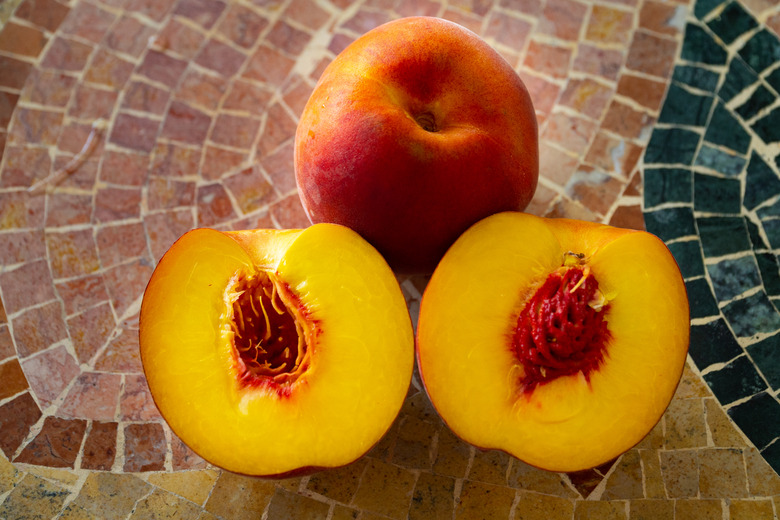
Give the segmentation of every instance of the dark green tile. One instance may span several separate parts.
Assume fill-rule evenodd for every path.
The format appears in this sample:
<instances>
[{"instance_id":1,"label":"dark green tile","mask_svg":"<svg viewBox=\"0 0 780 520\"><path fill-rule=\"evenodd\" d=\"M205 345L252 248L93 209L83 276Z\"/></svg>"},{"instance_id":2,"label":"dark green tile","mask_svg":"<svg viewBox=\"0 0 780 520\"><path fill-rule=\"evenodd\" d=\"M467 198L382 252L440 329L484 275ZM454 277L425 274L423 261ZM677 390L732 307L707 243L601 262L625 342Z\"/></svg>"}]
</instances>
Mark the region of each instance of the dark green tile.
<instances>
[{"instance_id":1,"label":"dark green tile","mask_svg":"<svg viewBox=\"0 0 780 520\"><path fill-rule=\"evenodd\" d=\"M674 239L688 236L692 236L696 234L696 229L694 223L693 210L689 207L673 207L644 212L646 230L667 242Z\"/></svg>"},{"instance_id":2,"label":"dark green tile","mask_svg":"<svg viewBox=\"0 0 780 520\"><path fill-rule=\"evenodd\" d=\"M724 3L724 0L699 0L695 2L694 8L694 12L695 16L699 19L703 19L717 7Z\"/></svg>"},{"instance_id":3,"label":"dark green tile","mask_svg":"<svg viewBox=\"0 0 780 520\"><path fill-rule=\"evenodd\" d=\"M725 214L740 214L742 206L741 201L741 181L738 179L717 177L717 176L698 173L694 174L694 210L698 212Z\"/></svg>"},{"instance_id":4,"label":"dark green tile","mask_svg":"<svg viewBox=\"0 0 780 520\"><path fill-rule=\"evenodd\" d=\"M714 296L706 278L698 278L685 282L689 302L690 312L690 319L696 319L716 316L720 313Z\"/></svg>"},{"instance_id":5,"label":"dark green tile","mask_svg":"<svg viewBox=\"0 0 780 520\"><path fill-rule=\"evenodd\" d=\"M743 201L743 206L749 210L752 210L770 198L780 192L780 179L759 154L754 151L751 155L749 163L747 167L745 179L745 191Z\"/></svg>"},{"instance_id":6,"label":"dark green tile","mask_svg":"<svg viewBox=\"0 0 780 520\"><path fill-rule=\"evenodd\" d=\"M706 324L691 326L689 354L700 371L714 364L724 363L744 353L723 318L719 318Z\"/></svg>"},{"instance_id":7,"label":"dark green tile","mask_svg":"<svg viewBox=\"0 0 780 520\"><path fill-rule=\"evenodd\" d=\"M726 405L767 390L767 386L747 356L742 355L718 370L705 374L703 377L721 404Z\"/></svg>"},{"instance_id":8,"label":"dark green tile","mask_svg":"<svg viewBox=\"0 0 780 520\"><path fill-rule=\"evenodd\" d=\"M740 217L700 217L696 221L705 258L713 258L752 250L752 246L744 220Z\"/></svg>"},{"instance_id":9,"label":"dark green tile","mask_svg":"<svg viewBox=\"0 0 780 520\"><path fill-rule=\"evenodd\" d=\"M645 208L652 208L663 203L674 202L692 202L692 175L690 170L679 168L646 168L644 172L643 185Z\"/></svg>"},{"instance_id":10,"label":"dark green tile","mask_svg":"<svg viewBox=\"0 0 780 520\"><path fill-rule=\"evenodd\" d=\"M727 176L734 177L738 176L743 170L747 161L744 157L733 152L722 150L707 144L703 143L696 156L694 165L709 168Z\"/></svg>"},{"instance_id":11,"label":"dark green tile","mask_svg":"<svg viewBox=\"0 0 780 520\"><path fill-rule=\"evenodd\" d=\"M748 120L754 117L762 110L772 104L776 100L776 96L767 88L760 84L750 96L750 98L737 108L736 111L743 120Z\"/></svg>"},{"instance_id":12,"label":"dark green tile","mask_svg":"<svg viewBox=\"0 0 780 520\"><path fill-rule=\"evenodd\" d=\"M705 29L698 25L693 23L688 23L686 27L681 54L681 58L686 61L711 65L721 65L726 63L727 59L727 52Z\"/></svg>"},{"instance_id":13,"label":"dark green tile","mask_svg":"<svg viewBox=\"0 0 780 520\"><path fill-rule=\"evenodd\" d=\"M658 121L662 123L667 123L680 125L699 126L705 125L712 105L713 97L709 95L703 95L695 94L673 82L669 87Z\"/></svg>"},{"instance_id":14,"label":"dark green tile","mask_svg":"<svg viewBox=\"0 0 780 520\"><path fill-rule=\"evenodd\" d=\"M729 408L726 412L758 449L762 450L780 436L780 403L767 392L763 392L742 403Z\"/></svg>"},{"instance_id":15,"label":"dark green tile","mask_svg":"<svg viewBox=\"0 0 780 520\"><path fill-rule=\"evenodd\" d=\"M766 82L774 89L776 93L780 94L780 68L777 68L774 70L765 77Z\"/></svg>"},{"instance_id":16,"label":"dark green tile","mask_svg":"<svg viewBox=\"0 0 780 520\"><path fill-rule=\"evenodd\" d=\"M655 128L652 133L645 152L645 164L691 164L695 155L701 136L695 131L679 128Z\"/></svg>"},{"instance_id":17,"label":"dark green tile","mask_svg":"<svg viewBox=\"0 0 780 520\"><path fill-rule=\"evenodd\" d=\"M752 289L761 285L761 280L756 262L752 254L740 257L724 259L714 264L707 264L707 269L717 300L721 302L728 301Z\"/></svg>"},{"instance_id":18,"label":"dark green tile","mask_svg":"<svg viewBox=\"0 0 780 520\"><path fill-rule=\"evenodd\" d=\"M753 247L754 251L764 251L768 249L767 245L764 241L758 226L748 218L744 219L748 230L751 243Z\"/></svg>"},{"instance_id":19,"label":"dark green tile","mask_svg":"<svg viewBox=\"0 0 780 520\"><path fill-rule=\"evenodd\" d=\"M753 35L738 52L740 56L755 72L760 73L768 67L780 61L780 41L777 36L768 29L764 28Z\"/></svg>"},{"instance_id":20,"label":"dark green tile","mask_svg":"<svg viewBox=\"0 0 780 520\"><path fill-rule=\"evenodd\" d=\"M765 290L770 297L780 296L780 272L776 256L769 252L765 253L756 253L756 259L759 269L763 285Z\"/></svg>"},{"instance_id":21,"label":"dark green tile","mask_svg":"<svg viewBox=\"0 0 780 520\"><path fill-rule=\"evenodd\" d=\"M775 201L756 210L756 215L764 222L769 219L773 218L780 217L780 200L775 200ZM778 193L777 192L770 194L774 196Z\"/></svg>"},{"instance_id":22,"label":"dark green tile","mask_svg":"<svg viewBox=\"0 0 780 520\"><path fill-rule=\"evenodd\" d=\"M764 292L760 292L742 299L733 301L722 307L723 314L737 337L749 338L761 333L773 333L780 330L780 315Z\"/></svg>"},{"instance_id":23,"label":"dark green tile","mask_svg":"<svg viewBox=\"0 0 780 520\"><path fill-rule=\"evenodd\" d=\"M668 245L669 249L676 261L680 269L683 278L687 279L704 275L704 264L699 240L687 240L689 241L674 242Z\"/></svg>"},{"instance_id":24,"label":"dark green tile","mask_svg":"<svg viewBox=\"0 0 780 520\"><path fill-rule=\"evenodd\" d=\"M756 21L739 3L732 1L725 6L719 15L707 22L708 27L726 44L732 43L738 37L758 26Z\"/></svg>"},{"instance_id":25,"label":"dark green tile","mask_svg":"<svg viewBox=\"0 0 780 520\"><path fill-rule=\"evenodd\" d=\"M761 224L764 231L769 241L771 247L774 249L780 248L780 219L774 218L762 220Z\"/></svg>"},{"instance_id":26,"label":"dark green tile","mask_svg":"<svg viewBox=\"0 0 780 520\"><path fill-rule=\"evenodd\" d=\"M761 372L774 390L780 389L780 334L776 334L768 337L759 342L749 346L746 349L748 353L755 363L757 367Z\"/></svg>"},{"instance_id":27,"label":"dark green tile","mask_svg":"<svg viewBox=\"0 0 780 520\"><path fill-rule=\"evenodd\" d=\"M676 66L673 72L672 80L706 92L714 92L717 86L719 79L719 74L713 71L700 67L692 65L686 65L682 64Z\"/></svg>"},{"instance_id":28,"label":"dark green tile","mask_svg":"<svg viewBox=\"0 0 780 520\"><path fill-rule=\"evenodd\" d=\"M719 97L726 102L731 100L749 86L759 81L758 75L751 69L747 65L740 57L734 57L729 64L729 67L724 80L718 92Z\"/></svg>"},{"instance_id":29,"label":"dark green tile","mask_svg":"<svg viewBox=\"0 0 780 520\"><path fill-rule=\"evenodd\" d=\"M780 108L775 108L768 114L756 120L751 126L751 127L762 141L768 144L780 141Z\"/></svg>"},{"instance_id":30,"label":"dark green tile","mask_svg":"<svg viewBox=\"0 0 780 520\"><path fill-rule=\"evenodd\" d=\"M780 442L776 441L770 445L765 448L760 452L767 462L774 470L778 474L780 474Z\"/></svg>"},{"instance_id":31,"label":"dark green tile","mask_svg":"<svg viewBox=\"0 0 780 520\"><path fill-rule=\"evenodd\" d=\"M748 151L751 141L750 134L743 128L741 124L723 104L717 103L714 109L705 134L704 140L710 143L722 145L736 152L744 154Z\"/></svg>"}]
</instances>

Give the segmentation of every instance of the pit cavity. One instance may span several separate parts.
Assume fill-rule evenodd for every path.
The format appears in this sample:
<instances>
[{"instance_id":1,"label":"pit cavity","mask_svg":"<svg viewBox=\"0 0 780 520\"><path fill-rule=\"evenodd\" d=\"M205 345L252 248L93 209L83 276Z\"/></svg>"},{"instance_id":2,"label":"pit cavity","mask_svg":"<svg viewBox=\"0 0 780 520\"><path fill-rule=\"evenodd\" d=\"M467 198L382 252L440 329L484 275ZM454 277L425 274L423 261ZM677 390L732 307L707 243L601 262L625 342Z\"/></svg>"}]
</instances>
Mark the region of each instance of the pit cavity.
<instances>
[{"instance_id":1,"label":"pit cavity","mask_svg":"<svg viewBox=\"0 0 780 520\"><path fill-rule=\"evenodd\" d=\"M512 340L512 350L524 370L519 382L524 392L530 393L539 385L547 383L559 377L581 372L588 381L590 373L600 367L606 354L606 346L610 337L606 317L609 306L599 288L598 282L590 271L582 255L567 252L562 266L548 276L537 290L526 302L518 317Z\"/></svg>"},{"instance_id":2,"label":"pit cavity","mask_svg":"<svg viewBox=\"0 0 780 520\"><path fill-rule=\"evenodd\" d=\"M232 334L233 351L239 382L245 386L268 386L280 391L285 387L289 388L308 367L308 354L307 335L297 306L290 304L290 298L282 298L286 288L268 273L261 272L249 277L236 277L232 286L228 288L228 320Z\"/></svg>"},{"instance_id":3,"label":"pit cavity","mask_svg":"<svg viewBox=\"0 0 780 520\"><path fill-rule=\"evenodd\" d=\"M428 112L418 114L415 118L416 123L417 122L420 127L429 132L438 132L438 127L436 121L436 119L432 113Z\"/></svg>"}]
</instances>

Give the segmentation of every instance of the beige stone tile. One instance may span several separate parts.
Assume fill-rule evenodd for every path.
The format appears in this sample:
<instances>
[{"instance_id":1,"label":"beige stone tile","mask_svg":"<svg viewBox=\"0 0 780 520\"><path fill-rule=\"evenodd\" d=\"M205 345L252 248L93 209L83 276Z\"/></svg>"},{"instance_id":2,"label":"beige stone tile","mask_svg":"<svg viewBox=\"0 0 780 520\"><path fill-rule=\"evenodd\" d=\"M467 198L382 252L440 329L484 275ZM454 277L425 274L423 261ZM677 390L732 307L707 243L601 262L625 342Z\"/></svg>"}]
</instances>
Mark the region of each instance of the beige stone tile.
<instances>
[{"instance_id":1,"label":"beige stone tile","mask_svg":"<svg viewBox=\"0 0 780 520\"><path fill-rule=\"evenodd\" d=\"M729 516L730 520L749 520L774 519L774 514L772 500L768 498L755 500L745 499L730 500L728 503Z\"/></svg>"},{"instance_id":2,"label":"beige stone tile","mask_svg":"<svg viewBox=\"0 0 780 520\"><path fill-rule=\"evenodd\" d=\"M459 438L446 426L442 426L439 431L437 450L433 467L434 473L450 476L458 478L464 477L468 468L472 447Z\"/></svg>"},{"instance_id":3,"label":"beige stone tile","mask_svg":"<svg viewBox=\"0 0 780 520\"><path fill-rule=\"evenodd\" d=\"M366 470L351 505L364 510L394 518L405 518L408 513L412 494L416 478L413 472L392 464L391 464L368 457Z\"/></svg>"},{"instance_id":4,"label":"beige stone tile","mask_svg":"<svg viewBox=\"0 0 780 520\"><path fill-rule=\"evenodd\" d=\"M748 496L747 481L744 459L741 450L732 448L727 449L719 448L708 448L699 451L699 486L700 496L704 498L739 498Z\"/></svg>"},{"instance_id":5,"label":"beige stone tile","mask_svg":"<svg viewBox=\"0 0 780 520\"><path fill-rule=\"evenodd\" d=\"M450 518L454 510L454 503L455 479L450 477L432 474L428 472L421 472L416 482L408 518L424 520L432 518Z\"/></svg>"},{"instance_id":6,"label":"beige stone tile","mask_svg":"<svg viewBox=\"0 0 780 520\"><path fill-rule=\"evenodd\" d=\"M701 399L676 399L672 401L664 416L665 426L665 448L670 449L679 449L703 447L708 444L706 427L704 417L704 407Z\"/></svg>"},{"instance_id":7,"label":"beige stone tile","mask_svg":"<svg viewBox=\"0 0 780 520\"><path fill-rule=\"evenodd\" d=\"M617 464L608 477L603 495L601 500L616 500L638 498L644 498L643 479L641 460L639 453L635 450L631 450L621 456Z\"/></svg>"},{"instance_id":8,"label":"beige stone tile","mask_svg":"<svg viewBox=\"0 0 780 520\"><path fill-rule=\"evenodd\" d=\"M674 502L669 500L647 499L638 499L629 501L629 520L674 520Z\"/></svg>"},{"instance_id":9,"label":"beige stone tile","mask_svg":"<svg viewBox=\"0 0 780 520\"><path fill-rule=\"evenodd\" d=\"M699 478L698 461L698 454L696 450L681 450L677 451L663 451L659 453L660 457L662 476L667 496L670 498L679 498L696 497L698 494Z\"/></svg>"},{"instance_id":10,"label":"beige stone tile","mask_svg":"<svg viewBox=\"0 0 780 520\"><path fill-rule=\"evenodd\" d=\"M664 444L663 421L664 420L660 420L643 439L637 444L636 448L643 449L662 449Z\"/></svg>"},{"instance_id":11,"label":"beige stone tile","mask_svg":"<svg viewBox=\"0 0 780 520\"><path fill-rule=\"evenodd\" d=\"M52 518L59 513L70 492L37 476L28 474L18 482L0 506L0 518L14 519L31 518Z\"/></svg>"},{"instance_id":12,"label":"beige stone tile","mask_svg":"<svg viewBox=\"0 0 780 520\"><path fill-rule=\"evenodd\" d=\"M576 498L580 496L567 482L562 474L539 469L529 465L516 459L512 461L508 476L508 484L514 488L567 498Z\"/></svg>"},{"instance_id":13,"label":"beige stone tile","mask_svg":"<svg viewBox=\"0 0 780 520\"><path fill-rule=\"evenodd\" d=\"M206 510L216 515L237 520L259 518L265 510L275 492L276 487L273 481L239 475L224 470L220 475L205 506Z\"/></svg>"},{"instance_id":14,"label":"beige stone tile","mask_svg":"<svg viewBox=\"0 0 780 520\"><path fill-rule=\"evenodd\" d=\"M605 520L628 520L627 509L627 503L623 501L579 501L575 503L574 520L590 520L594 519Z\"/></svg>"},{"instance_id":15,"label":"beige stone tile","mask_svg":"<svg viewBox=\"0 0 780 520\"><path fill-rule=\"evenodd\" d=\"M638 450L641 458L644 477L644 486L645 498L652 499L661 499L666 498L666 494L660 464L659 452L655 450Z\"/></svg>"},{"instance_id":16,"label":"beige stone tile","mask_svg":"<svg viewBox=\"0 0 780 520\"><path fill-rule=\"evenodd\" d=\"M219 471L215 470L197 470L195 471L184 471L169 473L155 473L149 474L146 480L150 483L158 487L180 496L199 505L203 505L208 497L219 475Z\"/></svg>"},{"instance_id":17,"label":"beige stone tile","mask_svg":"<svg viewBox=\"0 0 780 520\"><path fill-rule=\"evenodd\" d=\"M351 508L342 505L336 504L333 509L332 520L353 520L357 519L360 513L358 510Z\"/></svg>"},{"instance_id":18,"label":"beige stone tile","mask_svg":"<svg viewBox=\"0 0 780 520\"><path fill-rule=\"evenodd\" d=\"M308 481L306 489L342 503L349 504L359 486L361 477L365 469L367 459L362 458L357 461L344 467L319 472L311 476Z\"/></svg>"},{"instance_id":19,"label":"beige stone tile","mask_svg":"<svg viewBox=\"0 0 780 520\"><path fill-rule=\"evenodd\" d=\"M571 519L574 512L574 500L569 498L558 497L535 493L521 491L515 510L515 518L525 520L567 520Z\"/></svg>"},{"instance_id":20,"label":"beige stone tile","mask_svg":"<svg viewBox=\"0 0 780 520\"><path fill-rule=\"evenodd\" d=\"M498 485L507 485L507 473L509 462L511 457L504 452L494 450L484 451L477 449L472 464L467 477L470 480L488 483Z\"/></svg>"},{"instance_id":21,"label":"beige stone tile","mask_svg":"<svg viewBox=\"0 0 780 520\"><path fill-rule=\"evenodd\" d=\"M12 489L23 477L24 473L20 471L6 458L4 454L0 450L0 495Z\"/></svg>"},{"instance_id":22,"label":"beige stone tile","mask_svg":"<svg viewBox=\"0 0 780 520\"><path fill-rule=\"evenodd\" d=\"M276 492L272 498L268 507L268 518L304 518L314 520L324 520L327 518L330 508L329 504L317 499L301 495L281 488L277 488Z\"/></svg>"},{"instance_id":23,"label":"beige stone tile","mask_svg":"<svg viewBox=\"0 0 780 520\"><path fill-rule=\"evenodd\" d=\"M122 474L98 472L88 474L79 494L71 504L80 508L86 512L106 520L124 520L131 512L135 503L152 490L152 486L135 476L128 474Z\"/></svg>"},{"instance_id":24,"label":"beige stone tile","mask_svg":"<svg viewBox=\"0 0 780 520\"><path fill-rule=\"evenodd\" d=\"M716 399L712 398L705 398L704 402L706 417L706 422L713 444L718 447L742 447L746 446L746 442L740 433L722 409Z\"/></svg>"},{"instance_id":25,"label":"beige stone tile","mask_svg":"<svg viewBox=\"0 0 780 520\"><path fill-rule=\"evenodd\" d=\"M712 395L709 389L699 376L694 372L689 363L686 363L681 379L675 394L675 399L683 399L709 397Z\"/></svg>"},{"instance_id":26,"label":"beige stone tile","mask_svg":"<svg viewBox=\"0 0 780 520\"><path fill-rule=\"evenodd\" d=\"M508 518L513 503L515 499L516 491L510 488L477 482L467 481L463 483L459 499L456 506L455 515L455 520L488 519L497 519Z\"/></svg>"},{"instance_id":27,"label":"beige stone tile","mask_svg":"<svg viewBox=\"0 0 780 520\"><path fill-rule=\"evenodd\" d=\"M77 472L65 469L57 468L51 468L43 466L27 465L25 468L26 472L54 482L62 485L67 488L72 488L76 486L80 477Z\"/></svg>"},{"instance_id":28,"label":"beige stone tile","mask_svg":"<svg viewBox=\"0 0 780 520\"><path fill-rule=\"evenodd\" d=\"M400 425L398 436L392 452L391 462L408 468L423 469L431 469L433 463L432 442L438 426L431 422L425 421L413 416L406 416Z\"/></svg>"},{"instance_id":29,"label":"beige stone tile","mask_svg":"<svg viewBox=\"0 0 780 520\"><path fill-rule=\"evenodd\" d=\"M780 477L771 467L757 449L753 448L744 450L744 456L747 470L748 486L751 496L767 497L772 496L780 496Z\"/></svg>"},{"instance_id":30,"label":"beige stone tile","mask_svg":"<svg viewBox=\"0 0 780 520\"><path fill-rule=\"evenodd\" d=\"M155 489L147 496L138 502L129 518L131 520L156 520L186 518L196 518L203 509L195 504L166 491L159 489Z\"/></svg>"},{"instance_id":31,"label":"beige stone tile","mask_svg":"<svg viewBox=\"0 0 780 520\"><path fill-rule=\"evenodd\" d=\"M675 502L675 520L722 520L723 516L723 504L721 500L706 500L682 499Z\"/></svg>"},{"instance_id":32,"label":"beige stone tile","mask_svg":"<svg viewBox=\"0 0 780 520\"><path fill-rule=\"evenodd\" d=\"M93 513L75 504L72 503L65 507L58 518L60 520L102 520L102 516L96 513Z\"/></svg>"}]
</instances>

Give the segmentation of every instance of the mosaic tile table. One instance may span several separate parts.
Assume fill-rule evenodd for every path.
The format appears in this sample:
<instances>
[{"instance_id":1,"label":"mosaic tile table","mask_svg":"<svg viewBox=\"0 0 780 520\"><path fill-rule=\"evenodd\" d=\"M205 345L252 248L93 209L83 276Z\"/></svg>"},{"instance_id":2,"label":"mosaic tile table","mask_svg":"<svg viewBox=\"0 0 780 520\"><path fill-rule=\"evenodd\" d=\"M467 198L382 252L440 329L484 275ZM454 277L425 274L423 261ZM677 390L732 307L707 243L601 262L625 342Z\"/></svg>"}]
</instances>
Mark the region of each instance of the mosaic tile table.
<instances>
[{"instance_id":1,"label":"mosaic tile table","mask_svg":"<svg viewBox=\"0 0 780 520\"><path fill-rule=\"evenodd\" d=\"M780 514L780 271L780 7L775 0L440 0L254 0L0 0L0 297L0 518L322 518L767 519ZM496 47L519 72L532 94L540 124L542 177L530 213L572 217L646 229L667 240L684 273L692 305L692 339L688 366L676 396L662 421L638 446L605 467L574 474L545 473L497 452L480 452L457 440L436 416L416 379L397 423L379 445L353 466L300 479L266 481L237 476L211 467L182 444L159 417L148 392L137 352L138 313L142 292L157 260L177 236L193 227L243 228L306 226L292 177L292 138L298 115L323 67L354 38L384 21L414 13L442 16L472 28ZM415 313L425 279L402 279L411 311ZM28 189L63 168L71 173L44 190ZM69 164L86 145L86 161Z\"/></svg>"}]
</instances>

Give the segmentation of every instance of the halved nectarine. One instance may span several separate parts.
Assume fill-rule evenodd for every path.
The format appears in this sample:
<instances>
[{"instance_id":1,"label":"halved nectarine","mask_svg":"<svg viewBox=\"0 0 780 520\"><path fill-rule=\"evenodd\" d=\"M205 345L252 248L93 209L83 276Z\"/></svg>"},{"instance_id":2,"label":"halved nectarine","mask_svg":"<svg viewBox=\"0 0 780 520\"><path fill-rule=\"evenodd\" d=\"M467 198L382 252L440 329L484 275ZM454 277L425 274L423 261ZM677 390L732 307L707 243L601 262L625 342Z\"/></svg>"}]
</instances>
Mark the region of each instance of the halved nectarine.
<instances>
[{"instance_id":1,"label":"halved nectarine","mask_svg":"<svg viewBox=\"0 0 780 520\"><path fill-rule=\"evenodd\" d=\"M510 211L489 217L469 228L447 252L431 278L422 298L418 325L417 354L422 379L435 408L454 433L477 447L502 450L536 467L557 471L573 471L595 467L616 457L638 443L660 419L675 392L686 359L689 335L689 307L685 288L678 266L662 241L649 233L566 219L547 219Z\"/></svg>"},{"instance_id":2,"label":"halved nectarine","mask_svg":"<svg viewBox=\"0 0 780 520\"><path fill-rule=\"evenodd\" d=\"M143 366L153 398L172 430L199 455L217 466L243 474L269 476L297 474L320 468L338 467L356 460L380 440L399 412L410 383L414 360L413 331L405 300L394 275L380 254L356 233L339 225L319 224L303 230L263 230L224 232L200 228L184 234L160 260L145 291L140 316L140 344Z\"/></svg>"}]
</instances>

